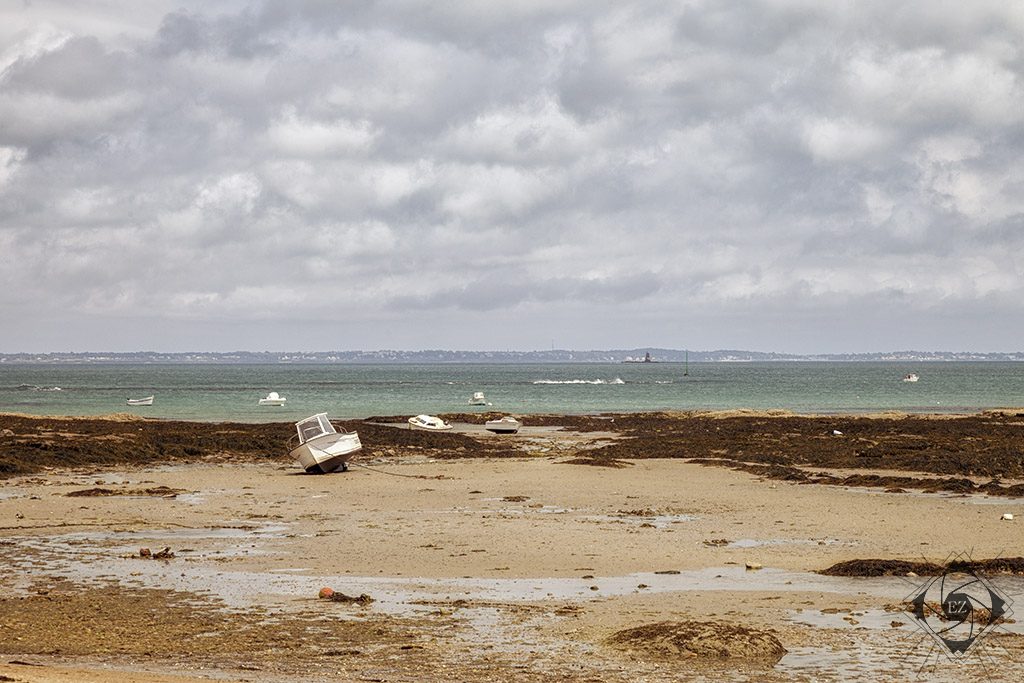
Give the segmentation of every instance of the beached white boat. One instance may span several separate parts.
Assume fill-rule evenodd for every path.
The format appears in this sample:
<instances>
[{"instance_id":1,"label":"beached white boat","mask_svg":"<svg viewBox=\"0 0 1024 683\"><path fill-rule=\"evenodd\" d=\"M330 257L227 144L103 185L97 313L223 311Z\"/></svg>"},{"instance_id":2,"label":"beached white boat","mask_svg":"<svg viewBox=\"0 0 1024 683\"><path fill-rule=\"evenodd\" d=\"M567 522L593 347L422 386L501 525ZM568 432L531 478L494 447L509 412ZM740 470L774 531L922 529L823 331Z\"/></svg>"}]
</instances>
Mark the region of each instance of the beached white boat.
<instances>
[{"instance_id":1,"label":"beached white boat","mask_svg":"<svg viewBox=\"0 0 1024 683\"><path fill-rule=\"evenodd\" d=\"M488 405L488 403L483 392L474 392L472 396L468 401L468 405Z\"/></svg>"},{"instance_id":2,"label":"beached white boat","mask_svg":"<svg viewBox=\"0 0 1024 683\"><path fill-rule=\"evenodd\" d=\"M496 433L517 433L522 425L520 421L510 416L506 416L499 419L491 420L485 422L485 428L489 431Z\"/></svg>"},{"instance_id":3,"label":"beached white boat","mask_svg":"<svg viewBox=\"0 0 1024 683\"><path fill-rule=\"evenodd\" d=\"M444 431L452 429L452 425L438 417L426 415L418 415L408 419L409 428L430 431Z\"/></svg>"},{"instance_id":4,"label":"beached white boat","mask_svg":"<svg viewBox=\"0 0 1024 683\"><path fill-rule=\"evenodd\" d=\"M326 413L321 413L295 423L297 433L289 442L289 446L295 445L291 449L289 455L296 460L307 473L327 473L335 471L347 471L348 463L361 448L361 443L356 432L337 431L328 419Z\"/></svg>"},{"instance_id":5,"label":"beached white boat","mask_svg":"<svg viewBox=\"0 0 1024 683\"><path fill-rule=\"evenodd\" d=\"M278 393L273 391L268 393L268 394L265 398L259 399L258 404L261 406L283 406L287 400L285 397L281 397Z\"/></svg>"},{"instance_id":6,"label":"beached white boat","mask_svg":"<svg viewBox=\"0 0 1024 683\"><path fill-rule=\"evenodd\" d=\"M909 373L903 377L902 381L907 382L917 382L919 379L918 375L913 373Z\"/></svg>"},{"instance_id":7,"label":"beached white boat","mask_svg":"<svg viewBox=\"0 0 1024 683\"><path fill-rule=\"evenodd\" d=\"M153 405L154 400L154 396L143 397L145 398L134 399L130 398L126 399L127 405L130 406L149 406Z\"/></svg>"}]
</instances>

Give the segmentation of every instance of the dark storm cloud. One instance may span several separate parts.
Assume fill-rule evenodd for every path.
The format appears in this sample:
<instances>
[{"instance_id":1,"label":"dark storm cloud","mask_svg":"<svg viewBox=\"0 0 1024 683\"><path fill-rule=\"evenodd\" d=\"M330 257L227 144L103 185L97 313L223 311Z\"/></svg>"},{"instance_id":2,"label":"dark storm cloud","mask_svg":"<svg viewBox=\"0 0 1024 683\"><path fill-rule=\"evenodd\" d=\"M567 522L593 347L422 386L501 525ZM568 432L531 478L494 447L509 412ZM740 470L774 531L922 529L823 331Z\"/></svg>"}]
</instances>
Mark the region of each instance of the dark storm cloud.
<instances>
[{"instance_id":1,"label":"dark storm cloud","mask_svg":"<svg viewBox=\"0 0 1024 683\"><path fill-rule=\"evenodd\" d=\"M336 347L329 325L345 325L354 346L384 346L397 337L437 346L466 346L460 327L500 311L509 323L484 326L475 347L523 345L564 325L563 344L585 346L673 343L806 349L844 349L853 339L909 347L888 320L904 318L923 336L938 318L969 321L979 347L1014 346L1024 323L1004 322L1022 292L1021 222L1023 214L1024 13L1003 2L827 3L781 0L604 3L562 2L260 2L127 4L88 10L71 3L4 9L0 40L0 311L26 323L9 348L63 348L80 343L49 332L55 319L123 321L133 347L158 347L138 321L152 315L174 323L176 345L194 330L197 349L214 324L284 323L313 335L302 347ZM94 333L87 345L111 347ZM844 330L837 318L858 315ZM850 333L879 326L879 335ZM232 345L251 346L249 334Z\"/></svg>"}]
</instances>

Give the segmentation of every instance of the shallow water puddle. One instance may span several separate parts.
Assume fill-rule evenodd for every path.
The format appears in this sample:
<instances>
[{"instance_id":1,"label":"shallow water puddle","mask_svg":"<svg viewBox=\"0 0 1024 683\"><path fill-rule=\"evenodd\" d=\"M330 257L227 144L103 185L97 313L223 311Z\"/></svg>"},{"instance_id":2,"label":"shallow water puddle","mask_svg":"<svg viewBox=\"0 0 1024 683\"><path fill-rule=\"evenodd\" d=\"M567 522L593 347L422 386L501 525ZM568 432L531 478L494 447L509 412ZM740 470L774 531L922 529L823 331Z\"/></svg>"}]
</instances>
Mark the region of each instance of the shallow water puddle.
<instances>
[{"instance_id":1,"label":"shallow water puddle","mask_svg":"<svg viewBox=\"0 0 1024 683\"><path fill-rule=\"evenodd\" d=\"M700 517L696 515L686 514L660 514L647 516L628 514L617 514L613 515L589 515L581 517L581 521L590 522L608 522L622 524L653 527L659 529L668 528L672 525L695 521Z\"/></svg>"},{"instance_id":2,"label":"shallow water puddle","mask_svg":"<svg viewBox=\"0 0 1024 683\"><path fill-rule=\"evenodd\" d=\"M44 556L62 556L80 561L85 560L95 561L110 557L112 553L119 555L134 555L141 546L170 547L174 550L180 549L183 542L234 540L243 541L247 540L258 541L285 537L290 525L284 524L268 524L256 526L240 523L234 526L191 528L141 529L133 530L101 531L82 531L43 537L11 537L20 548L32 550ZM238 544L226 547L221 543L215 549L208 551L207 555L221 557L243 554L247 555L268 554L272 552L252 544L243 550Z\"/></svg>"}]
</instances>

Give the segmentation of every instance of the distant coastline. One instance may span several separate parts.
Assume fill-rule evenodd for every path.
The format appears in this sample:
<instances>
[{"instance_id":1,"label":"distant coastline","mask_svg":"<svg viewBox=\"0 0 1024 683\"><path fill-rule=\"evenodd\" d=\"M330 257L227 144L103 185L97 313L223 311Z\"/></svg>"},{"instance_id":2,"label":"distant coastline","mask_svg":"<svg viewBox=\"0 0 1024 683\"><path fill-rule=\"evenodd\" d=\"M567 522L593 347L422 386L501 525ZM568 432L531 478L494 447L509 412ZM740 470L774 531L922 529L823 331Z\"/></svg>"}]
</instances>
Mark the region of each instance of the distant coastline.
<instances>
[{"instance_id":1,"label":"distant coastline","mask_svg":"<svg viewBox=\"0 0 1024 683\"><path fill-rule=\"evenodd\" d=\"M297 352L256 352L246 351L224 352L65 352L0 354L0 365L31 364L410 364L453 363L507 364L574 363L610 363L635 362L648 354L653 363L681 363L687 360L692 363L796 362L1024 362L1024 352L993 352L905 351L835 354L794 354L740 350L724 350L702 351L654 348L602 350L484 351L434 350L412 351L397 350Z\"/></svg>"}]
</instances>

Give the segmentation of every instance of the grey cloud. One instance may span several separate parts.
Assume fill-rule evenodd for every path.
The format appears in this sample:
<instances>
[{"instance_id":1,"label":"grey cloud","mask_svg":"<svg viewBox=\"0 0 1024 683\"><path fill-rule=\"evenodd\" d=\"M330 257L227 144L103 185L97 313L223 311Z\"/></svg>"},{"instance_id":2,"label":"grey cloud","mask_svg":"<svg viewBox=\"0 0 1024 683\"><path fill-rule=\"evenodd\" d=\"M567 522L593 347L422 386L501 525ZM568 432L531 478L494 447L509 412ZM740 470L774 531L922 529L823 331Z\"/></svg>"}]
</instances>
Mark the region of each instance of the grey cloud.
<instances>
[{"instance_id":1,"label":"grey cloud","mask_svg":"<svg viewBox=\"0 0 1024 683\"><path fill-rule=\"evenodd\" d=\"M657 293L662 283L654 273L639 273L622 277L586 278L565 277L534 279L514 274L503 276L499 274L472 281L458 287L425 295L414 295L396 297L391 304L397 309L451 307L479 311L508 310L529 302L569 302L575 305L586 305L596 303L612 303L617 304L634 302Z\"/></svg>"},{"instance_id":2,"label":"grey cloud","mask_svg":"<svg viewBox=\"0 0 1024 683\"><path fill-rule=\"evenodd\" d=\"M629 345L607 328L636 330L645 343L677 345L684 334L702 335L708 346L784 347L779 321L816 351L879 339L835 319L848 313L870 328L905 316L911 328L935 332L940 317L971 322L1008 315L1021 293L1020 218L1024 213L1022 23L1003 3L914 3L895 10L887 3L555 3L238 2L212 6L187 2L121 26L113 12L89 17L54 5L45 27L7 9L9 43L0 53L0 314L39 323L80 309L131 334L115 338L144 349L159 342L137 321L157 314L179 328L174 339L198 339L222 318L237 326L285 321L330 347L332 324L350 324L354 346L386 346L393 337L465 346L463 329L510 307L526 316L521 329L490 323L473 344L485 348L561 328L581 346ZM75 316L100 348L104 326ZM16 343L58 346L59 338L49 331L34 343L27 332ZM1008 345L1016 328L1001 322L990 328ZM885 328L892 347L906 347L899 328ZM230 339L230 325L213 336Z\"/></svg>"}]
</instances>

